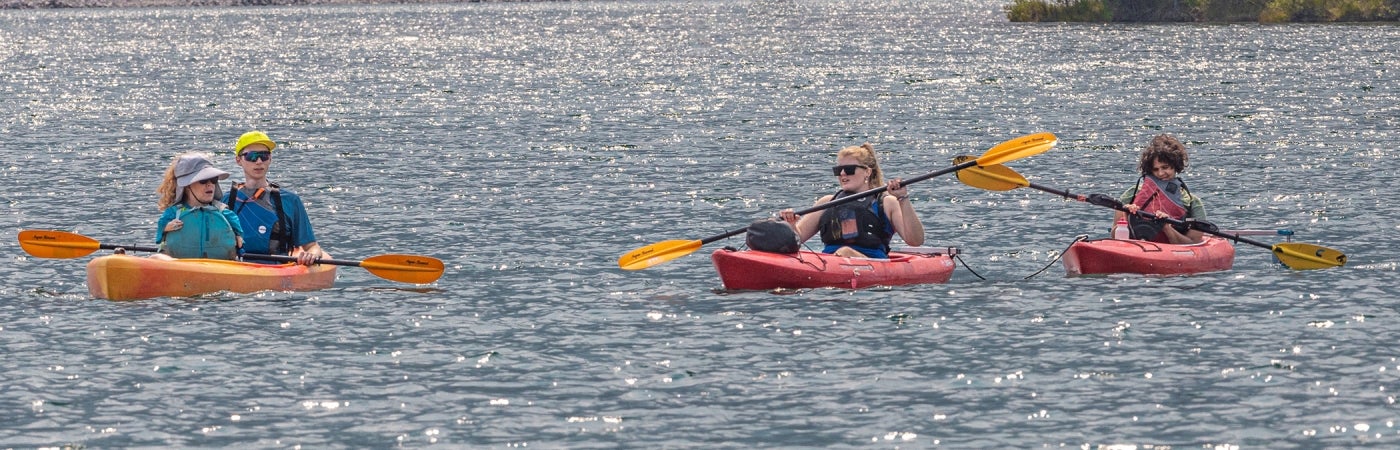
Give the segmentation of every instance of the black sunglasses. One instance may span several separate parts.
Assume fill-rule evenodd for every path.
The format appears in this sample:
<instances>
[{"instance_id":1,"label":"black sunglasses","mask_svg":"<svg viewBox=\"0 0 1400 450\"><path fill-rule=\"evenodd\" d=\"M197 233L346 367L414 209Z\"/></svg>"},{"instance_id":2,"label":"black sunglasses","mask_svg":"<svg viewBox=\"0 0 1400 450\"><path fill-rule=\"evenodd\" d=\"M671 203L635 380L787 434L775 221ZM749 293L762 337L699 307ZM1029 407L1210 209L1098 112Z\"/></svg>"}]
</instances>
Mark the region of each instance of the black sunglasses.
<instances>
[{"instance_id":1,"label":"black sunglasses","mask_svg":"<svg viewBox=\"0 0 1400 450\"><path fill-rule=\"evenodd\" d=\"M868 169L868 166L852 164L850 165L840 165L832 167L832 171L833 175L840 176L844 172L845 175L854 175L858 167L859 168L864 168Z\"/></svg>"},{"instance_id":2,"label":"black sunglasses","mask_svg":"<svg viewBox=\"0 0 1400 450\"><path fill-rule=\"evenodd\" d=\"M271 155L271 151L250 151L242 153L242 158L246 161L250 162L263 161L270 160Z\"/></svg>"}]
</instances>

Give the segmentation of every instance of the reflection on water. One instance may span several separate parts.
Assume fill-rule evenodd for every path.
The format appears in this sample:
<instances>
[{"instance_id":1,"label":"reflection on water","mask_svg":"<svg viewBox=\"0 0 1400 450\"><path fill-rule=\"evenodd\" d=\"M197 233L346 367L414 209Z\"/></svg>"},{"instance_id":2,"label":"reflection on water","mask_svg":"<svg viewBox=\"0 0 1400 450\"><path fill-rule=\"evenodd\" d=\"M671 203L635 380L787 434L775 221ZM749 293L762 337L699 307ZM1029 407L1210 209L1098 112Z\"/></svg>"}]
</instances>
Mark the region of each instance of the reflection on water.
<instances>
[{"instance_id":1,"label":"reflection on water","mask_svg":"<svg viewBox=\"0 0 1400 450\"><path fill-rule=\"evenodd\" d=\"M271 178L303 194L323 245L347 260L385 253L429 254L447 261L447 274L432 286L393 285L358 268L344 268L332 290L113 303L87 298L82 259L44 261L13 250L0 271L0 341L8 363L0 395L0 442L17 447L248 446L843 447L1342 447L1395 442L1391 299L1395 297L1393 171L1387 171L1400 103L1385 47L1400 31L1390 26L1008 24L995 3L728 2L724 1L0 11L0 181L10 240L22 229L63 229L111 242L149 243L157 214L153 192L170 154L202 149L230 159L232 141L247 128L267 130L280 143ZM1060 137L1057 150L1007 164L1035 183L1080 193L1116 194L1131 184L1137 151L1157 132L1178 134L1193 152L1185 177L1221 228L1296 229L1296 240L1342 249L1352 261L1343 269L1301 272L1279 269L1266 249L1239 245L1234 271L1186 277L1065 278L1055 258L1076 235L1107 232L1108 211L1031 190L981 191L944 176L910 187L932 246L958 246L964 263L949 284L852 291L726 292L702 253L633 273L616 269L618 255L650 243L715 235L789 207L803 207L836 188L827 170L837 148L871 141L890 176L920 175L1014 137L1046 130Z\"/></svg>"}]
</instances>

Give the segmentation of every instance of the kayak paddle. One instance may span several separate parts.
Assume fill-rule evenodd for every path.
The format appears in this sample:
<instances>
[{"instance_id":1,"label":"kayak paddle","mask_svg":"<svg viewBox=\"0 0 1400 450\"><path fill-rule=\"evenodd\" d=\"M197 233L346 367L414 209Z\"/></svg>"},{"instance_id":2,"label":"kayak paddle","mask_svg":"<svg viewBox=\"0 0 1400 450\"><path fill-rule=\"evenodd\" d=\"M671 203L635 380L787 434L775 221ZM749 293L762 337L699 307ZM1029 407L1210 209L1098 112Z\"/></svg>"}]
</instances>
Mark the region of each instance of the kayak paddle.
<instances>
[{"instance_id":1,"label":"kayak paddle","mask_svg":"<svg viewBox=\"0 0 1400 450\"><path fill-rule=\"evenodd\" d=\"M1046 132L1028 135L1009 140L995 146L973 161L969 161L944 169L932 172L903 181L903 186L971 167L999 164L1043 153L1056 146L1057 138L1051 133ZM670 261L697 251L705 244L747 232L747 226L699 240L667 240L648 245L629 252L621 256L618 261L620 268L626 270L641 270ZM887 188L883 186L794 212L799 215L807 214L826 209L884 192Z\"/></svg>"},{"instance_id":2,"label":"kayak paddle","mask_svg":"<svg viewBox=\"0 0 1400 450\"><path fill-rule=\"evenodd\" d=\"M1281 263L1292 269L1299 270L1319 269L1344 266L1347 258L1342 252L1329 248L1308 243L1288 242L1271 245L1219 230L1214 224L1203 221L1184 221L1168 218L1160 219L1144 211L1137 211L1137 217L1152 220L1161 220L1179 227L1186 226L1209 234L1271 250ZM1021 187L1028 187L1064 197L1128 213L1127 209L1119 200L1100 194L1080 195L1032 183L1011 169L999 164L968 169L958 173L958 179L967 185L987 190L1006 191ZM954 162L968 161L972 156L958 156Z\"/></svg>"},{"instance_id":3,"label":"kayak paddle","mask_svg":"<svg viewBox=\"0 0 1400 450\"><path fill-rule=\"evenodd\" d=\"M371 257L361 261L349 261L329 259L316 259L316 264L362 267L371 273L384 279L407 283L424 284L431 283L440 278L444 271L443 261L428 256L401 254L384 254ZM99 249L122 249L146 252L158 252L158 248L154 247L105 244L84 235L69 232L52 230L24 230L19 233L18 239L24 251L31 255L42 258L74 258L88 255ZM273 261L296 262L296 257L281 255L244 254L248 258Z\"/></svg>"}]
</instances>

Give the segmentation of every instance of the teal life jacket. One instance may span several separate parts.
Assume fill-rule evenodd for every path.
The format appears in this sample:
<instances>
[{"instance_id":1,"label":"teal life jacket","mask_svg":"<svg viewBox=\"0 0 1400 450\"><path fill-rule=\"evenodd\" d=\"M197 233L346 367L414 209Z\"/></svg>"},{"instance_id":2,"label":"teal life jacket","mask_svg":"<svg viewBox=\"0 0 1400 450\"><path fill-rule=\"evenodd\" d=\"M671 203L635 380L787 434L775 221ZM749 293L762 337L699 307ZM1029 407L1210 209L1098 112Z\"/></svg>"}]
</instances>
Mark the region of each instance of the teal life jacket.
<instances>
[{"instance_id":1,"label":"teal life jacket","mask_svg":"<svg viewBox=\"0 0 1400 450\"><path fill-rule=\"evenodd\" d=\"M161 252L176 258L202 258L236 260L238 255L237 242L237 235L233 229L233 225L221 212L226 208L222 203L216 202L210 205L193 208L183 204L176 206L177 210L176 218L183 221L181 229L164 233L164 241L160 244Z\"/></svg>"}]
</instances>

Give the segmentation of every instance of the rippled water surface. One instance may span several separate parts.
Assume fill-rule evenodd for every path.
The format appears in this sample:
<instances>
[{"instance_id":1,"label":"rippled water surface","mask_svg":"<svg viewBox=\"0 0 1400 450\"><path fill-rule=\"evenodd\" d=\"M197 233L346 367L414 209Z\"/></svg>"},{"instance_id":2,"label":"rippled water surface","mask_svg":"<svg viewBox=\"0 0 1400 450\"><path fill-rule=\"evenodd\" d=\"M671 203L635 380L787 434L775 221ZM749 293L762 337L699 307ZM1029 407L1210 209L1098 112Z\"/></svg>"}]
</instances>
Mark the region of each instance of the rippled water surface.
<instances>
[{"instance_id":1,"label":"rippled water surface","mask_svg":"<svg viewBox=\"0 0 1400 450\"><path fill-rule=\"evenodd\" d=\"M5 221L0 272L0 447L175 447L747 447L1001 448L1130 446L1290 448L1394 447L1400 441L1397 259L1396 152L1400 122L1399 28L1391 25L1107 25L1006 23L996 1L945 2L609 2L313 7L0 11L0 196ZM1060 136L1058 149L1009 164L1036 183L1079 192L1116 194L1133 182L1136 153L1155 133L1173 132L1193 151L1185 177L1224 229L1295 229L1298 239L1342 250L1351 257L1346 268L1298 272L1273 264L1266 249L1240 244L1232 271L1187 277L1065 278L1058 263L1036 276L1078 234L1106 234L1108 211L1029 190L987 193L943 176L912 186L932 244L960 247L965 261L948 284L859 291L724 292L707 252L743 241L733 238L650 270L623 272L615 261L628 250L667 239L702 239L836 189L827 169L839 147L871 141L890 175L909 177L950 166L955 155L979 154L999 142L1044 130ZM53 260L26 256L14 239L24 229L69 229L108 243L149 245L158 213L153 192L171 154L209 150L232 172L232 142L253 127L279 140L272 177L304 195L321 241L341 260L390 253L427 253L447 262L447 275L431 286L400 285L347 266L332 290L116 302L88 298L81 259Z\"/></svg>"}]
</instances>

